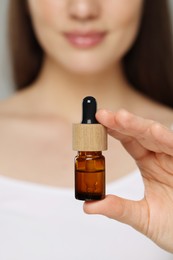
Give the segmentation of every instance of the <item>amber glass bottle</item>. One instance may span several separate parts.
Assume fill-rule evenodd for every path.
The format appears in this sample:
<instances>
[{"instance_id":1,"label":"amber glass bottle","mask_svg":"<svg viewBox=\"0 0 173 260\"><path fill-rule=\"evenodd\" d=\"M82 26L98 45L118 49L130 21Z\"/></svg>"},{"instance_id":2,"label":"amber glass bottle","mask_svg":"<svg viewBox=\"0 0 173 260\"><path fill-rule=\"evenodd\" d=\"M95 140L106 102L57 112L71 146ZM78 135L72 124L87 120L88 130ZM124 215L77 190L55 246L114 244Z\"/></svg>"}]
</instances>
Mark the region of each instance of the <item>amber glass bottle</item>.
<instances>
[{"instance_id":1,"label":"amber glass bottle","mask_svg":"<svg viewBox=\"0 0 173 260\"><path fill-rule=\"evenodd\" d=\"M91 152L87 151L89 152L78 152L78 154L75 159L75 198L81 200L99 200L104 198L105 196L105 158L102 154L102 152Z\"/></svg>"},{"instance_id":2,"label":"amber glass bottle","mask_svg":"<svg viewBox=\"0 0 173 260\"><path fill-rule=\"evenodd\" d=\"M107 135L106 128L102 125L98 123L95 117L96 109L96 102L95 98L91 97L86 97L83 101L83 113L82 124L73 124L73 150L78 151L78 154L75 158L75 198L81 200L99 200L105 198L105 158L102 154L102 151L107 149Z\"/></svg>"}]
</instances>

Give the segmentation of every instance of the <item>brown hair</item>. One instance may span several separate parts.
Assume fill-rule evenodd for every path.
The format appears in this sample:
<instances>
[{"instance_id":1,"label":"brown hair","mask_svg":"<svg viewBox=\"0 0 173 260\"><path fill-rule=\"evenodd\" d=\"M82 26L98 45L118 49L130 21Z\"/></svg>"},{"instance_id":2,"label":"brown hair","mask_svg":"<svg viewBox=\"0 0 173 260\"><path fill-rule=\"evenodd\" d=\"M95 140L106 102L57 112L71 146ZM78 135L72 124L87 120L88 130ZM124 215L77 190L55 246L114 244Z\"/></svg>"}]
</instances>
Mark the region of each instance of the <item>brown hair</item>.
<instances>
[{"instance_id":1,"label":"brown hair","mask_svg":"<svg viewBox=\"0 0 173 260\"><path fill-rule=\"evenodd\" d=\"M168 4L167 0L144 0L143 14L140 29L137 37L132 47L125 56L123 60L125 74L129 82L137 89L155 100L170 106L173 107L173 75L172 71L173 65L172 38L172 34ZM26 1L22 0L11 0L9 8L9 30L11 55L14 74L14 79L16 84L16 88L20 89L24 88L36 79L41 68L43 60L43 52L36 38L26 6Z\"/></svg>"},{"instance_id":2,"label":"brown hair","mask_svg":"<svg viewBox=\"0 0 173 260\"><path fill-rule=\"evenodd\" d=\"M9 11L9 44L11 55L12 64L14 80L17 89L22 89L34 81L37 77L42 65L43 57L43 51L38 42L35 35L27 7L27 1L23 0L10 0Z\"/></svg>"}]
</instances>

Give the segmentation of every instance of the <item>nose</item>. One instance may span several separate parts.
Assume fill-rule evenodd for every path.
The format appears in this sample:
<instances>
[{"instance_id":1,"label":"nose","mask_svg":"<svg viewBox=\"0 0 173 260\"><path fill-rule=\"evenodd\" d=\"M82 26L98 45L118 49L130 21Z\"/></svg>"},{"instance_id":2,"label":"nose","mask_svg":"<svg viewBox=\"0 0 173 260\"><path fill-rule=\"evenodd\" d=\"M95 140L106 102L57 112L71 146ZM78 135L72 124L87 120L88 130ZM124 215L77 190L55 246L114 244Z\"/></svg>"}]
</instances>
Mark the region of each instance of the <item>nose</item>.
<instances>
[{"instance_id":1,"label":"nose","mask_svg":"<svg viewBox=\"0 0 173 260\"><path fill-rule=\"evenodd\" d=\"M95 19L99 16L100 12L100 9L99 0L70 0L69 3L69 14L72 19L84 21Z\"/></svg>"}]
</instances>

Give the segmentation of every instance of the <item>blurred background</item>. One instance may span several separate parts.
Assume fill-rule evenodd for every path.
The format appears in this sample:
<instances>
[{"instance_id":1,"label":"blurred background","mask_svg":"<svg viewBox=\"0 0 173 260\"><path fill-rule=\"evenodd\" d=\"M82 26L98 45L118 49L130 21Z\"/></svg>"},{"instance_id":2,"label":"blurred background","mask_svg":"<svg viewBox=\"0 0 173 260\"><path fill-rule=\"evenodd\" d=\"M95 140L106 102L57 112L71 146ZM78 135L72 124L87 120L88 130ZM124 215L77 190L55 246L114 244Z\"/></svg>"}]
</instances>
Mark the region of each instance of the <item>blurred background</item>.
<instances>
[{"instance_id":1,"label":"blurred background","mask_svg":"<svg viewBox=\"0 0 173 260\"><path fill-rule=\"evenodd\" d=\"M7 32L6 33L7 25L7 16L8 0L0 0L0 99L7 97L11 93L13 89L12 74L10 70L10 65L8 49Z\"/></svg>"},{"instance_id":2,"label":"blurred background","mask_svg":"<svg viewBox=\"0 0 173 260\"><path fill-rule=\"evenodd\" d=\"M7 14L8 4L9 0L0 0L0 99L3 99L10 95L13 91L13 87L12 74L10 67L10 62L8 50L7 28ZM173 0L169 0L170 6L170 11L172 15L172 28L173 26Z\"/></svg>"}]
</instances>

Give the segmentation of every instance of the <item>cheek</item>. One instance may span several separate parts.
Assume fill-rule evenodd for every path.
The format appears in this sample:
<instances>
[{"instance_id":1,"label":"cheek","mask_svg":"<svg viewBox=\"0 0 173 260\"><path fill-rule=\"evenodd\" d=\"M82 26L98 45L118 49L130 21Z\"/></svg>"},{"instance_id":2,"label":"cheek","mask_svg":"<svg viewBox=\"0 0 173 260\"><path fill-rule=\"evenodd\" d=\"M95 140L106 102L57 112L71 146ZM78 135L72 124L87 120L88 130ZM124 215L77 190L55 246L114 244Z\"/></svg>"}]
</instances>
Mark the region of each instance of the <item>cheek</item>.
<instances>
[{"instance_id":1,"label":"cheek","mask_svg":"<svg viewBox=\"0 0 173 260\"><path fill-rule=\"evenodd\" d=\"M56 45L57 32L61 25L61 19L60 19L64 13L65 8L64 5L64 0L28 0L30 14L34 30L39 43L45 53L49 53L52 50L56 50L57 46Z\"/></svg>"},{"instance_id":2,"label":"cheek","mask_svg":"<svg viewBox=\"0 0 173 260\"><path fill-rule=\"evenodd\" d=\"M119 43L119 47L123 50L124 48L124 52L128 50L133 43L137 34L140 23L143 7L143 0L124 0L118 1L112 0L112 4L111 2L109 6L113 8L108 8L108 14L106 14L113 18L109 20L109 27L111 28L112 34L115 40L120 42Z\"/></svg>"},{"instance_id":3,"label":"cheek","mask_svg":"<svg viewBox=\"0 0 173 260\"><path fill-rule=\"evenodd\" d=\"M54 29L54 28L58 22L58 17L60 17L60 12L62 15L63 5L63 0L28 0L28 2L30 14L34 28L36 32L38 35L42 33L46 30L49 29L49 30Z\"/></svg>"},{"instance_id":4,"label":"cheek","mask_svg":"<svg viewBox=\"0 0 173 260\"><path fill-rule=\"evenodd\" d=\"M110 18L112 17L112 20L114 20L115 24L118 23L126 25L130 22L133 21L138 21L141 15L141 12L143 8L143 4L144 0L110 0L109 3L106 9L106 5L105 7Z\"/></svg>"}]
</instances>

